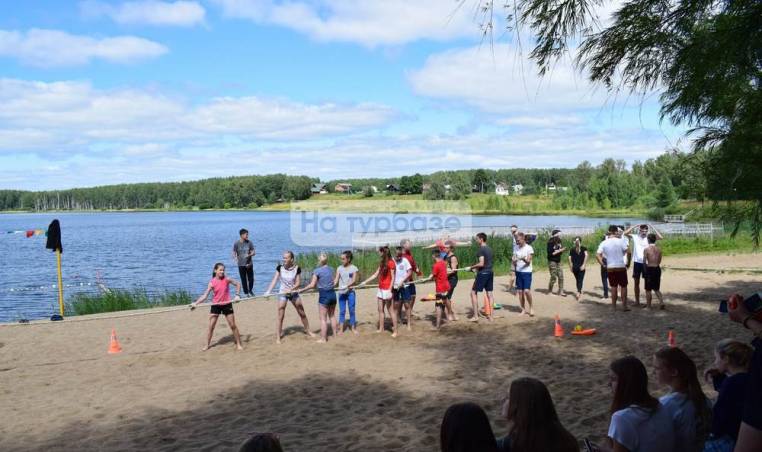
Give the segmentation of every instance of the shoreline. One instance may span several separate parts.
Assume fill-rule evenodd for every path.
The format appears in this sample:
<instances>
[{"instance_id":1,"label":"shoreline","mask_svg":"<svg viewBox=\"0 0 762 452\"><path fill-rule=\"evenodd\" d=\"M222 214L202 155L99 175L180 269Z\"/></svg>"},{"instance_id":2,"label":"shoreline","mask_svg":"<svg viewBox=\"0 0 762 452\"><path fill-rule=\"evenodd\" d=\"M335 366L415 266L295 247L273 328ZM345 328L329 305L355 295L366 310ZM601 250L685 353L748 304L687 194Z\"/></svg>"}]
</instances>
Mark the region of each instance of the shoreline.
<instances>
[{"instance_id":1,"label":"shoreline","mask_svg":"<svg viewBox=\"0 0 762 452\"><path fill-rule=\"evenodd\" d=\"M124 209L102 210L63 210L41 211L0 211L0 215L28 214L37 215L69 213L76 214L123 213L176 213L199 212L262 212L266 213L291 212L291 208L269 208L263 208L193 209ZM488 216L508 215L513 216L574 216L588 218L611 218L646 217L647 211L620 212L561 210L544 210L533 212L515 210L506 211L483 210L465 213L453 211L441 211L440 213L461 215ZM430 213L425 211L406 210L381 212L362 209L302 209L296 209L292 211L317 211L337 213L369 213L409 214Z\"/></svg>"}]
</instances>

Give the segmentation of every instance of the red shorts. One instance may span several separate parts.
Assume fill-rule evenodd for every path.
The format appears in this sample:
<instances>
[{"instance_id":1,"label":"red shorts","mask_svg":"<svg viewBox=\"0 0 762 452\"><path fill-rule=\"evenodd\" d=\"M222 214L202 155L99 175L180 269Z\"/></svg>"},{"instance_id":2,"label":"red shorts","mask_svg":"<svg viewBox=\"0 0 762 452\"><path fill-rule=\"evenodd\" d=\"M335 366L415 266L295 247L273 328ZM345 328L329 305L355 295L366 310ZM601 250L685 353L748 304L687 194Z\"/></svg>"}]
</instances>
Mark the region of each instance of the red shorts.
<instances>
[{"instance_id":1,"label":"red shorts","mask_svg":"<svg viewBox=\"0 0 762 452\"><path fill-rule=\"evenodd\" d=\"M616 286L625 287L628 285L628 277L626 268L617 268L613 269L609 269L607 270L609 286L614 287Z\"/></svg>"}]
</instances>

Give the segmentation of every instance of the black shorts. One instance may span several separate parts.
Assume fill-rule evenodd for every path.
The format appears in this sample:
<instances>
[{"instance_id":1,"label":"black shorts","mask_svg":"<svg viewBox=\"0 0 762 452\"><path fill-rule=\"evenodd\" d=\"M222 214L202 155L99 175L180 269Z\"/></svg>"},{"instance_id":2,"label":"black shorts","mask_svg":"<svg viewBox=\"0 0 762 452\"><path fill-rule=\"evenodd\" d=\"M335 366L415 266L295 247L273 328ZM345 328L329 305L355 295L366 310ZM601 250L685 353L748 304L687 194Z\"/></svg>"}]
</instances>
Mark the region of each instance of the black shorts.
<instances>
[{"instance_id":1,"label":"black shorts","mask_svg":"<svg viewBox=\"0 0 762 452\"><path fill-rule=\"evenodd\" d=\"M404 286L404 285L397 289L392 288L392 297L393 301L407 303L411 302L411 296L409 290L410 286Z\"/></svg>"},{"instance_id":2,"label":"black shorts","mask_svg":"<svg viewBox=\"0 0 762 452\"><path fill-rule=\"evenodd\" d=\"M448 297L448 294L444 292L440 293L436 293L435 298L435 306L438 307L444 308L445 306L445 301Z\"/></svg>"},{"instance_id":3,"label":"black shorts","mask_svg":"<svg viewBox=\"0 0 762 452\"><path fill-rule=\"evenodd\" d=\"M456 287L458 283L458 279L456 275L455 277L450 276L449 278L448 276L448 282L450 286L450 288L447 294L448 299L452 299L452 296Z\"/></svg>"},{"instance_id":4,"label":"black shorts","mask_svg":"<svg viewBox=\"0 0 762 452\"><path fill-rule=\"evenodd\" d=\"M644 272L645 280L645 291L660 291L661 273L661 267L646 267Z\"/></svg>"},{"instance_id":5,"label":"black shorts","mask_svg":"<svg viewBox=\"0 0 762 452\"><path fill-rule=\"evenodd\" d=\"M406 286L408 296L413 299L416 295L416 288L415 284L410 284Z\"/></svg>"},{"instance_id":6,"label":"black shorts","mask_svg":"<svg viewBox=\"0 0 762 452\"><path fill-rule=\"evenodd\" d=\"M221 314L225 316L229 315L234 314L232 302L227 304L213 304L210 309L210 315L219 315Z\"/></svg>"},{"instance_id":7,"label":"black shorts","mask_svg":"<svg viewBox=\"0 0 762 452\"><path fill-rule=\"evenodd\" d=\"M634 262L633 265L633 272L632 274L633 278L637 279L645 276L645 267L643 263Z\"/></svg>"},{"instance_id":8,"label":"black shorts","mask_svg":"<svg viewBox=\"0 0 762 452\"><path fill-rule=\"evenodd\" d=\"M477 273L472 289L472 291L477 292L481 292L485 290L488 292L493 292L493 285L494 273L491 271L481 271Z\"/></svg>"}]
</instances>

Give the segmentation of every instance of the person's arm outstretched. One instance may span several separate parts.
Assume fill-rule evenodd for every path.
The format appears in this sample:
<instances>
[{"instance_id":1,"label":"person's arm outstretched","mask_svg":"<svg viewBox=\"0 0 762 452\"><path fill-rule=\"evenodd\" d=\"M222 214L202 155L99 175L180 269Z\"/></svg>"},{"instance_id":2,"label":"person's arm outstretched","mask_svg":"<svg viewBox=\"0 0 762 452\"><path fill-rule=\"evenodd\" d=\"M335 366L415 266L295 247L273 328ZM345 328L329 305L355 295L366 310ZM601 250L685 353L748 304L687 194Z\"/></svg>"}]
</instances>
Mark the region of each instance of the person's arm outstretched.
<instances>
[{"instance_id":1,"label":"person's arm outstretched","mask_svg":"<svg viewBox=\"0 0 762 452\"><path fill-rule=\"evenodd\" d=\"M362 286L366 285L367 284L371 281L378 277L380 270L380 268L379 268L367 279L361 283L359 284Z\"/></svg>"},{"instance_id":2,"label":"person's arm outstretched","mask_svg":"<svg viewBox=\"0 0 762 452\"><path fill-rule=\"evenodd\" d=\"M205 300L206 300L213 288L213 287L210 281L207 287L207 288L204 292L192 305L195 306L201 303Z\"/></svg>"},{"instance_id":3,"label":"person's arm outstretched","mask_svg":"<svg viewBox=\"0 0 762 452\"><path fill-rule=\"evenodd\" d=\"M296 292L300 293L316 287L318 282L318 277L313 272L313 274L309 283L309 284L304 287L300 289L296 290Z\"/></svg>"},{"instance_id":4,"label":"person's arm outstretched","mask_svg":"<svg viewBox=\"0 0 762 452\"><path fill-rule=\"evenodd\" d=\"M266 297L266 295L270 295L276 284L279 276L279 272L276 270L270 284L264 294Z\"/></svg>"},{"instance_id":5,"label":"person's arm outstretched","mask_svg":"<svg viewBox=\"0 0 762 452\"><path fill-rule=\"evenodd\" d=\"M235 299L240 299L240 294L241 286L240 282L234 279L228 278L227 277L228 285L233 285L235 288Z\"/></svg>"}]
</instances>

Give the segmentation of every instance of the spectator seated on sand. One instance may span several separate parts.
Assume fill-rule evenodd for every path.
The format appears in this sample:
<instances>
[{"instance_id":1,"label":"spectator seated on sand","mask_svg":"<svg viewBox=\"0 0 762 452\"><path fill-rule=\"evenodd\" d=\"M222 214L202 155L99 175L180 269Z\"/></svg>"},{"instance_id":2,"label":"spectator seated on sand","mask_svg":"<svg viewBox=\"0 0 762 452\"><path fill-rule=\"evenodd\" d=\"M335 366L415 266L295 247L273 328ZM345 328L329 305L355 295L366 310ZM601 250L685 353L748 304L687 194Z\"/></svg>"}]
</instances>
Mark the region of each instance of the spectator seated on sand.
<instances>
[{"instance_id":1,"label":"spectator seated on sand","mask_svg":"<svg viewBox=\"0 0 762 452\"><path fill-rule=\"evenodd\" d=\"M580 450L575 438L564 428L559 419L551 396L545 384L535 378L520 378L512 382L508 395L502 406L502 414L511 426L508 435L503 438L497 440L498 452L576 452Z\"/></svg>"},{"instance_id":2,"label":"spectator seated on sand","mask_svg":"<svg viewBox=\"0 0 762 452\"><path fill-rule=\"evenodd\" d=\"M486 414L481 407L473 403L460 403L450 406L446 411L440 428L440 447L442 452L497 452L495 437Z\"/></svg>"},{"instance_id":3,"label":"spectator seated on sand","mask_svg":"<svg viewBox=\"0 0 762 452\"><path fill-rule=\"evenodd\" d=\"M674 452L680 450L689 450L676 447L674 423L669 411L654 397L648 391L648 374L642 362L634 356L628 356L614 361L610 364L609 383L613 394L613 398L610 410L611 418L608 434L608 445L594 445L595 450L603 452Z\"/></svg>"},{"instance_id":4,"label":"spectator seated on sand","mask_svg":"<svg viewBox=\"0 0 762 452\"><path fill-rule=\"evenodd\" d=\"M711 427L712 411L711 403L704 394L700 384L695 364L684 351L676 347L664 347L654 355L653 363L655 376L659 384L669 386L670 392L659 399L660 403L669 411L674 422L676 443L680 449L689 452L702 452Z\"/></svg>"},{"instance_id":5,"label":"spectator seated on sand","mask_svg":"<svg viewBox=\"0 0 762 452\"><path fill-rule=\"evenodd\" d=\"M759 452L762 441L762 316L759 311L750 312L743 301L735 300L739 302L728 304L730 320L738 323L753 333L755 337L752 343L754 350L749 367L749 376L745 393L741 427L740 427L734 452Z\"/></svg>"},{"instance_id":6,"label":"spectator seated on sand","mask_svg":"<svg viewBox=\"0 0 762 452\"><path fill-rule=\"evenodd\" d=\"M707 442L705 450L710 451L732 451L736 442L742 419L746 389L749 379L748 369L754 349L748 344L732 339L724 339L716 344L714 351L715 360L711 368L707 369L704 374L705 379L713 385L718 394L713 409L713 417L710 437Z\"/></svg>"},{"instance_id":7,"label":"spectator seated on sand","mask_svg":"<svg viewBox=\"0 0 762 452\"><path fill-rule=\"evenodd\" d=\"M271 433L258 433L260 434L255 434L241 445L239 452L283 452L278 435Z\"/></svg>"}]
</instances>

